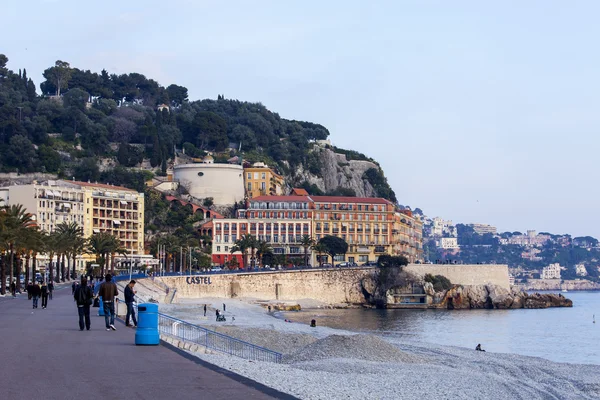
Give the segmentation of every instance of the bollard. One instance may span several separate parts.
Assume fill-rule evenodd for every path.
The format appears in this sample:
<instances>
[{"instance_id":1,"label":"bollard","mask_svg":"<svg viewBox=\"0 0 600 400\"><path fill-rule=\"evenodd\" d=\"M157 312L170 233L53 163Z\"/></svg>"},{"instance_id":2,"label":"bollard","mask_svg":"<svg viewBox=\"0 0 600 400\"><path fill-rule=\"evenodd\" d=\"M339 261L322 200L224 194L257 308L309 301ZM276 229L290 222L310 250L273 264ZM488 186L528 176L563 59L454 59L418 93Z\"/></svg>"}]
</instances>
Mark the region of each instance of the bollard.
<instances>
[{"instance_id":1,"label":"bollard","mask_svg":"<svg viewBox=\"0 0 600 400\"><path fill-rule=\"evenodd\" d=\"M135 338L135 345L158 345L160 340L158 325L158 305L151 303L138 304L138 323Z\"/></svg>"},{"instance_id":2,"label":"bollard","mask_svg":"<svg viewBox=\"0 0 600 400\"><path fill-rule=\"evenodd\" d=\"M99 305L98 316L103 316L106 314L104 313L103 300L101 296L99 298Z\"/></svg>"}]
</instances>

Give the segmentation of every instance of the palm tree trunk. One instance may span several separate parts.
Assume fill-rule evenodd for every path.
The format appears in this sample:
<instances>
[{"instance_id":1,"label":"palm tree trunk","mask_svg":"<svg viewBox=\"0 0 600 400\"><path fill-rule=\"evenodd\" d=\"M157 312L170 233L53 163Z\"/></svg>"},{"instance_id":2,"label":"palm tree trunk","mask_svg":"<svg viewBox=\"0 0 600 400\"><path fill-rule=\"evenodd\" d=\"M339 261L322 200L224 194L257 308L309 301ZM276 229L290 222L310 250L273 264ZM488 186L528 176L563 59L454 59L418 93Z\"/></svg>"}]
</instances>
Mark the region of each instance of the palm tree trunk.
<instances>
[{"instance_id":1,"label":"palm tree trunk","mask_svg":"<svg viewBox=\"0 0 600 400\"><path fill-rule=\"evenodd\" d=\"M304 265L307 266L308 264L308 248L306 245L304 248Z\"/></svg>"},{"instance_id":2,"label":"palm tree trunk","mask_svg":"<svg viewBox=\"0 0 600 400\"><path fill-rule=\"evenodd\" d=\"M33 253L32 262L32 279L35 280L36 274L36 269L37 253Z\"/></svg>"},{"instance_id":3,"label":"palm tree trunk","mask_svg":"<svg viewBox=\"0 0 600 400\"><path fill-rule=\"evenodd\" d=\"M53 255L51 252L49 255L49 261L47 270L49 270L49 279L50 281L54 281L53 265L52 264Z\"/></svg>"},{"instance_id":4,"label":"palm tree trunk","mask_svg":"<svg viewBox=\"0 0 600 400\"><path fill-rule=\"evenodd\" d=\"M10 279L9 281L11 285L14 279L14 256L13 245L12 242L9 247L10 247L9 269L10 271L9 273ZM6 282L2 282L3 285Z\"/></svg>"},{"instance_id":5,"label":"palm tree trunk","mask_svg":"<svg viewBox=\"0 0 600 400\"><path fill-rule=\"evenodd\" d=\"M30 280L30 270L29 266L30 262L30 255L28 252L25 259L25 285L27 285Z\"/></svg>"},{"instance_id":6,"label":"palm tree trunk","mask_svg":"<svg viewBox=\"0 0 600 400\"><path fill-rule=\"evenodd\" d=\"M111 271L111 275L115 276L114 275L114 253L111 253L110 258Z\"/></svg>"},{"instance_id":7,"label":"palm tree trunk","mask_svg":"<svg viewBox=\"0 0 600 400\"><path fill-rule=\"evenodd\" d=\"M61 256L61 281L64 282L65 282L65 256L64 252Z\"/></svg>"},{"instance_id":8,"label":"palm tree trunk","mask_svg":"<svg viewBox=\"0 0 600 400\"><path fill-rule=\"evenodd\" d=\"M16 291L19 292L20 292L21 285L20 282L20 277L22 270L22 257L19 255L17 255L16 264L17 268L16 277Z\"/></svg>"},{"instance_id":9,"label":"palm tree trunk","mask_svg":"<svg viewBox=\"0 0 600 400\"><path fill-rule=\"evenodd\" d=\"M5 296L6 290L6 271L5 269L6 255L2 254L0 256L0 281L1 279L0 286L0 293Z\"/></svg>"},{"instance_id":10,"label":"palm tree trunk","mask_svg":"<svg viewBox=\"0 0 600 400\"><path fill-rule=\"evenodd\" d=\"M71 254L69 253L67 253L67 279L70 280L73 275L74 271L74 268L72 268L71 258Z\"/></svg>"},{"instance_id":11,"label":"palm tree trunk","mask_svg":"<svg viewBox=\"0 0 600 400\"><path fill-rule=\"evenodd\" d=\"M56 283L59 283L60 281L60 254L57 254L56 257L56 262L54 265L55 269L55 273L54 278Z\"/></svg>"}]
</instances>

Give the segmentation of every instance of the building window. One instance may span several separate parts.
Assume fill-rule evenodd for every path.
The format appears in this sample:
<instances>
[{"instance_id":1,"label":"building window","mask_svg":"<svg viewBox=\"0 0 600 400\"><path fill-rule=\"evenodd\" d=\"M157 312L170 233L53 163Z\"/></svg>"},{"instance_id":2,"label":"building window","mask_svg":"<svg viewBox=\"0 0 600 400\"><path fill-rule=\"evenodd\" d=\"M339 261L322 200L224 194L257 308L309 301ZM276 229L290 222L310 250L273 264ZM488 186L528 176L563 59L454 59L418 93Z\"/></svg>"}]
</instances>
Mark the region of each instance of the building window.
<instances>
[{"instance_id":1,"label":"building window","mask_svg":"<svg viewBox=\"0 0 600 400\"><path fill-rule=\"evenodd\" d=\"M261 179L266 179L266 174L267 173L263 172L261 174Z\"/></svg>"},{"instance_id":2,"label":"building window","mask_svg":"<svg viewBox=\"0 0 600 400\"><path fill-rule=\"evenodd\" d=\"M216 251L219 252L220 252L220 246L216 246Z\"/></svg>"},{"instance_id":3,"label":"building window","mask_svg":"<svg viewBox=\"0 0 600 400\"><path fill-rule=\"evenodd\" d=\"M252 175L249 171L247 174L247 179L252 179Z\"/></svg>"},{"instance_id":4,"label":"building window","mask_svg":"<svg viewBox=\"0 0 600 400\"><path fill-rule=\"evenodd\" d=\"M252 190L252 183L250 182L248 182L247 185L248 190Z\"/></svg>"},{"instance_id":5,"label":"building window","mask_svg":"<svg viewBox=\"0 0 600 400\"><path fill-rule=\"evenodd\" d=\"M266 184L265 182L261 182L261 188L262 190L266 190Z\"/></svg>"},{"instance_id":6,"label":"building window","mask_svg":"<svg viewBox=\"0 0 600 400\"><path fill-rule=\"evenodd\" d=\"M229 249L228 246L225 246L224 248L226 253L227 252L228 252Z\"/></svg>"},{"instance_id":7,"label":"building window","mask_svg":"<svg viewBox=\"0 0 600 400\"><path fill-rule=\"evenodd\" d=\"M256 172L254 174L254 179L256 180L260 179L258 178L259 176L259 174L260 173Z\"/></svg>"},{"instance_id":8,"label":"building window","mask_svg":"<svg viewBox=\"0 0 600 400\"><path fill-rule=\"evenodd\" d=\"M359 255L359 262L368 262L368 255Z\"/></svg>"}]
</instances>

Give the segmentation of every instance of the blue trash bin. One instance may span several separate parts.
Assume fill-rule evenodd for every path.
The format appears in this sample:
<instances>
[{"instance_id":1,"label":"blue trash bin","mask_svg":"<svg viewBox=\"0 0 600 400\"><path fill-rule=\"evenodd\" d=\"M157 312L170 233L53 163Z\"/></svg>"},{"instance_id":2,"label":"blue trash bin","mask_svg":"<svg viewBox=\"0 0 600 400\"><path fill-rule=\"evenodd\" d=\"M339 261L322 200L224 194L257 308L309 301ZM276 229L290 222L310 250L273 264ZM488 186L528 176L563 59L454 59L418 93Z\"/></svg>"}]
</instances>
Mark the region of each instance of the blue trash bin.
<instances>
[{"instance_id":1,"label":"blue trash bin","mask_svg":"<svg viewBox=\"0 0 600 400\"><path fill-rule=\"evenodd\" d=\"M158 325L158 305L151 303L138 304L138 323L135 338L135 345L158 345L160 340Z\"/></svg>"},{"instance_id":2,"label":"blue trash bin","mask_svg":"<svg viewBox=\"0 0 600 400\"><path fill-rule=\"evenodd\" d=\"M103 300L101 296L99 298L99 305L98 316L103 316L106 314L104 313Z\"/></svg>"}]
</instances>

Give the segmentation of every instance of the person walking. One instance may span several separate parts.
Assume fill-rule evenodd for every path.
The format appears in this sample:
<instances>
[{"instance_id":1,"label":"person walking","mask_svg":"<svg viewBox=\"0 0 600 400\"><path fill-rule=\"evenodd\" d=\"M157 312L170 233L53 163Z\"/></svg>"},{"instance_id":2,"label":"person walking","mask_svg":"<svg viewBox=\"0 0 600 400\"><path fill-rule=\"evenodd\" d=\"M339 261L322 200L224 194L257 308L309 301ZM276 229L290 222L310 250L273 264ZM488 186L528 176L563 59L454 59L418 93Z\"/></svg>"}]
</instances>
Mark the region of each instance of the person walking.
<instances>
[{"instance_id":1,"label":"person walking","mask_svg":"<svg viewBox=\"0 0 600 400\"><path fill-rule=\"evenodd\" d=\"M41 294L41 290L39 285L36 283L32 285L32 290L31 288L33 303L33 309L38 308L38 298L39 298Z\"/></svg>"},{"instance_id":2,"label":"person walking","mask_svg":"<svg viewBox=\"0 0 600 400\"><path fill-rule=\"evenodd\" d=\"M226 310L226 305L227 304L223 303L223 312L227 311Z\"/></svg>"},{"instance_id":3,"label":"person walking","mask_svg":"<svg viewBox=\"0 0 600 400\"><path fill-rule=\"evenodd\" d=\"M52 299L53 292L54 288L54 284L51 280L48 284L49 299Z\"/></svg>"},{"instance_id":4,"label":"person walking","mask_svg":"<svg viewBox=\"0 0 600 400\"><path fill-rule=\"evenodd\" d=\"M134 289L136 282L135 280L131 280L129 284L125 288L124 295L127 308L126 321L126 326L131 328L130 319L130 315L133 322L133 327L137 327L137 321L134 307L135 295L137 293Z\"/></svg>"},{"instance_id":5,"label":"person walking","mask_svg":"<svg viewBox=\"0 0 600 400\"><path fill-rule=\"evenodd\" d=\"M30 281L27 286L26 289L26 291L28 295L28 300L31 300L32 298L31 290L33 285L32 281Z\"/></svg>"},{"instance_id":6,"label":"person walking","mask_svg":"<svg viewBox=\"0 0 600 400\"><path fill-rule=\"evenodd\" d=\"M215 314L216 312L216 321L220 320L219 319L220 313L219 309L216 309Z\"/></svg>"},{"instance_id":7,"label":"person walking","mask_svg":"<svg viewBox=\"0 0 600 400\"><path fill-rule=\"evenodd\" d=\"M76 287L76 285L75 280L72 284L72 295L74 295Z\"/></svg>"},{"instance_id":8,"label":"person walking","mask_svg":"<svg viewBox=\"0 0 600 400\"><path fill-rule=\"evenodd\" d=\"M45 280L42 284L41 288L42 308L42 309L46 309L47 308L48 294L49 293L48 288L46 281Z\"/></svg>"},{"instance_id":9,"label":"person walking","mask_svg":"<svg viewBox=\"0 0 600 400\"><path fill-rule=\"evenodd\" d=\"M105 282L101 284L98 291L98 295L102 297L104 312L105 319L105 323L107 331L111 330L116 331L114 324L115 312L115 307L114 303L115 299L119 293L116 284L112 280L112 274L106 274L105 278Z\"/></svg>"},{"instance_id":10,"label":"person walking","mask_svg":"<svg viewBox=\"0 0 600 400\"><path fill-rule=\"evenodd\" d=\"M13 280L11 284L10 285L10 290L13 297L16 297L16 281Z\"/></svg>"},{"instance_id":11,"label":"person walking","mask_svg":"<svg viewBox=\"0 0 600 400\"><path fill-rule=\"evenodd\" d=\"M205 303L204 308L204 316L206 316L207 309L207 305Z\"/></svg>"},{"instance_id":12,"label":"person walking","mask_svg":"<svg viewBox=\"0 0 600 400\"><path fill-rule=\"evenodd\" d=\"M79 321L79 325L80 331L84 331L84 326L89 331L91 327L90 312L90 307L92 303L93 295L92 290L88 287L86 278L83 275L81 278L81 283L76 289L73 295L77 305L78 311Z\"/></svg>"}]
</instances>

